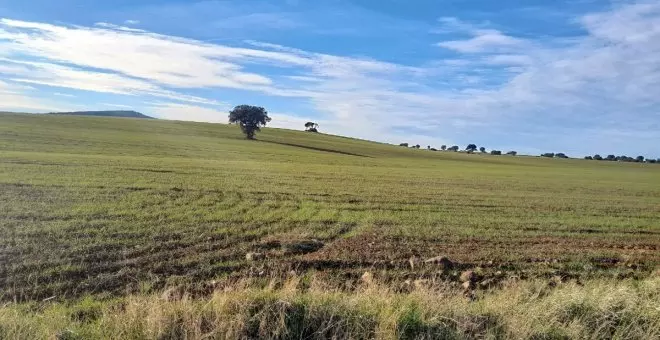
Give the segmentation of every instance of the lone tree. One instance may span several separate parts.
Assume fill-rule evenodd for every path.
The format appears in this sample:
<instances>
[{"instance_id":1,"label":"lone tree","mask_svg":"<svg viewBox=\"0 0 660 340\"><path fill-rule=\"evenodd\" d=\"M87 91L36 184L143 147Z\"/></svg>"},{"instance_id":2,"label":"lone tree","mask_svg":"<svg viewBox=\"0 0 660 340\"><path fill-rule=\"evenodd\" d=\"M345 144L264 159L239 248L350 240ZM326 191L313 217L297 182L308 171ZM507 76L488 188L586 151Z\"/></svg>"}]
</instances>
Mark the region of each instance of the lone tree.
<instances>
[{"instance_id":1,"label":"lone tree","mask_svg":"<svg viewBox=\"0 0 660 340\"><path fill-rule=\"evenodd\" d=\"M473 152L477 150L477 146L474 144L470 144L466 147L466 151L471 151Z\"/></svg>"},{"instance_id":2,"label":"lone tree","mask_svg":"<svg viewBox=\"0 0 660 340\"><path fill-rule=\"evenodd\" d=\"M482 146L482 147L479 148L480 152L482 153L486 153L486 148Z\"/></svg>"},{"instance_id":3,"label":"lone tree","mask_svg":"<svg viewBox=\"0 0 660 340\"><path fill-rule=\"evenodd\" d=\"M441 145L441 150L444 151L448 148L447 147L446 145Z\"/></svg>"},{"instance_id":4,"label":"lone tree","mask_svg":"<svg viewBox=\"0 0 660 340\"><path fill-rule=\"evenodd\" d=\"M306 131L311 132L318 132L318 127L320 126L316 123L312 122L306 122L305 125Z\"/></svg>"},{"instance_id":5,"label":"lone tree","mask_svg":"<svg viewBox=\"0 0 660 340\"><path fill-rule=\"evenodd\" d=\"M260 131L260 127L264 126L272 120L268 116L268 112L262 107L246 105L238 105L229 114L229 123L238 123L242 131L246 136L247 139L254 139L256 131Z\"/></svg>"},{"instance_id":6,"label":"lone tree","mask_svg":"<svg viewBox=\"0 0 660 340\"><path fill-rule=\"evenodd\" d=\"M593 156L593 159L599 161L603 160L603 157L601 155L597 154Z\"/></svg>"}]
</instances>

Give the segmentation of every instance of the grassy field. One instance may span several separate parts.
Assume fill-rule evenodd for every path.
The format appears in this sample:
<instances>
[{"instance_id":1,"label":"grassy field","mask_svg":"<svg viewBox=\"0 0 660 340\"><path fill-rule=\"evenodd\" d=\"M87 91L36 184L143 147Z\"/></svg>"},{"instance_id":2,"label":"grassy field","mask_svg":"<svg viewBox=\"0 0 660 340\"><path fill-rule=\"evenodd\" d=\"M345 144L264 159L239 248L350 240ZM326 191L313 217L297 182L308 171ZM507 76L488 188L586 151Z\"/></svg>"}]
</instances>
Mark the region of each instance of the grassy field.
<instances>
[{"instance_id":1,"label":"grassy field","mask_svg":"<svg viewBox=\"0 0 660 340\"><path fill-rule=\"evenodd\" d=\"M245 140L237 127L218 124L111 118L0 114L0 300L31 303L43 299L66 302L89 294L104 299L136 294L149 296L169 287L180 287L194 296L207 296L221 287L249 278L267 281L294 276L313 277L348 294L358 286L365 271L396 292L405 292L415 279L427 286L459 287L461 271L474 270L478 291L519 279L585 282L589 280L649 279L660 263L660 165L433 152L326 135L265 128L255 141ZM452 264L423 263L427 258L446 255ZM249 260L247 253L259 253Z\"/></svg>"}]
</instances>

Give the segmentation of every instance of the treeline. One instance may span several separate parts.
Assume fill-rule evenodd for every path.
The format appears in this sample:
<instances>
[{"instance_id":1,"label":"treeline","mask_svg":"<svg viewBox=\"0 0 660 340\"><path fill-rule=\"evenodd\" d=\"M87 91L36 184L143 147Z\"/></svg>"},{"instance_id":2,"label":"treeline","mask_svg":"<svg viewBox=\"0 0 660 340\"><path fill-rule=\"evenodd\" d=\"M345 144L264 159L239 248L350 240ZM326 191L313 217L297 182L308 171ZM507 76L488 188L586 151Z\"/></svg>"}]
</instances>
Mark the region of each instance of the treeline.
<instances>
[{"instance_id":1,"label":"treeline","mask_svg":"<svg viewBox=\"0 0 660 340\"><path fill-rule=\"evenodd\" d=\"M502 151L498 150L492 150L488 152L485 147L478 147L474 144L470 144L462 151L459 146L456 145L449 147L445 145L442 145L439 150L431 146L427 146L427 150L431 151L435 151L464 152L470 154L475 153L478 149L479 152L484 154L499 155L503 155ZM402 147L407 147L415 149L419 149L422 147L418 144L414 145L410 145L409 143L402 143L398 145ZM518 151L507 151L506 155L516 156Z\"/></svg>"},{"instance_id":2,"label":"treeline","mask_svg":"<svg viewBox=\"0 0 660 340\"><path fill-rule=\"evenodd\" d=\"M449 147L445 145L442 145L439 150L430 146L427 146L426 150L435 151L463 152L470 154L478 152L483 154L502 155L502 151L498 150L493 150L487 151L486 147L479 147L475 144L468 144L465 149L461 150L459 146L455 145ZM585 161L586 160L611 161L645 163L656 163L660 164L660 159L655 159L645 158L644 156L630 157L624 155L620 156L610 155L606 157L597 154L593 156L584 156ZM566 159L571 158L564 153L559 152L557 153L544 153L540 155L540 157L551 158L559 158ZM402 143L398 145L402 147L407 147L415 149L421 149L420 144L412 145L408 143ZM515 151L510 151L505 154L508 155L515 156L519 153Z\"/></svg>"},{"instance_id":3,"label":"treeline","mask_svg":"<svg viewBox=\"0 0 660 340\"><path fill-rule=\"evenodd\" d=\"M608 161L628 162L643 163L660 163L660 159L655 159L645 158L644 156L630 157L624 155L618 156L611 154L603 158L601 155L597 154L593 156L586 156L583 158L587 160Z\"/></svg>"}]
</instances>

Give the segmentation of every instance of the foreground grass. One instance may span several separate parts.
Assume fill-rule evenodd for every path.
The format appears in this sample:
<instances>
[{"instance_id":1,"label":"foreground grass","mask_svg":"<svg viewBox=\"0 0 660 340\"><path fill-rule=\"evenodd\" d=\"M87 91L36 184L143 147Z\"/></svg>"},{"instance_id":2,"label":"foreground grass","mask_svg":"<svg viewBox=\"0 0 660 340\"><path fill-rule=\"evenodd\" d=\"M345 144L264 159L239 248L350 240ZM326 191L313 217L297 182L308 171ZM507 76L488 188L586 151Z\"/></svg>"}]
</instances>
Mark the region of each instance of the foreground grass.
<instances>
[{"instance_id":1,"label":"foreground grass","mask_svg":"<svg viewBox=\"0 0 660 340\"><path fill-rule=\"evenodd\" d=\"M640 281L592 280L583 285L573 282L550 286L544 281L510 282L502 289L483 293L474 301L467 300L451 288L437 286L431 289L420 285L408 294L396 293L376 283L365 283L357 290L351 293L334 290L313 279L294 278L281 283L273 282L258 289L248 281L225 287L208 298L193 299L168 292L162 295L132 296L101 302L90 298L68 303L36 303L9 305L0 308L0 339L227 339L250 338L277 339L483 339L658 339L660 333L660 277Z\"/></svg>"}]
</instances>

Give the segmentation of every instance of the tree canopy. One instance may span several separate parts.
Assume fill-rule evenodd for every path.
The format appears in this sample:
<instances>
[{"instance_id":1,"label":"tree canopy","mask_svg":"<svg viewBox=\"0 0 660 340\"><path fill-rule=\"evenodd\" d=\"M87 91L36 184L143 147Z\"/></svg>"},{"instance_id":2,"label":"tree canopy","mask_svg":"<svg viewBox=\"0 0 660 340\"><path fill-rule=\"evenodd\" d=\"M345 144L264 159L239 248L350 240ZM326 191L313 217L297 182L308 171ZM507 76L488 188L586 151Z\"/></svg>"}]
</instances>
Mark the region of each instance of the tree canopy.
<instances>
[{"instance_id":1,"label":"tree canopy","mask_svg":"<svg viewBox=\"0 0 660 340\"><path fill-rule=\"evenodd\" d=\"M311 132L318 132L318 130L319 124L318 124L314 122L306 122L305 125L306 131Z\"/></svg>"},{"instance_id":2,"label":"tree canopy","mask_svg":"<svg viewBox=\"0 0 660 340\"><path fill-rule=\"evenodd\" d=\"M229 123L237 123L248 139L254 139L256 131L260 131L260 127L265 126L272 119L268 116L268 112L262 107L247 105L238 105L229 114Z\"/></svg>"}]
</instances>

